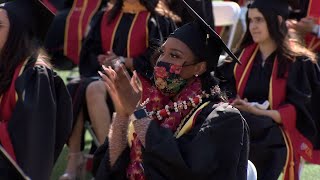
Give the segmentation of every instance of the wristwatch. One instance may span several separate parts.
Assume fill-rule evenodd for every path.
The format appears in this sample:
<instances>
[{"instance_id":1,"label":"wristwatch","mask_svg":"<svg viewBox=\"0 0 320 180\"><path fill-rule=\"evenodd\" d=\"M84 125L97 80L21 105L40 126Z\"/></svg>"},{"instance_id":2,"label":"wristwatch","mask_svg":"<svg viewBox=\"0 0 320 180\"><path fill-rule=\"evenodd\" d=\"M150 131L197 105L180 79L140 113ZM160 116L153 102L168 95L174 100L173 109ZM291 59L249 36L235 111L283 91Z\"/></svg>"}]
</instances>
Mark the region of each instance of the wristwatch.
<instances>
[{"instance_id":1,"label":"wristwatch","mask_svg":"<svg viewBox=\"0 0 320 180\"><path fill-rule=\"evenodd\" d=\"M142 119L150 116L149 115L149 114L145 108L140 108L142 109L138 109L131 114L129 118L129 119L133 121L136 120Z\"/></svg>"},{"instance_id":2,"label":"wristwatch","mask_svg":"<svg viewBox=\"0 0 320 180\"><path fill-rule=\"evenodd\" d=\"M319 36L319 32L320 28L319 30L320 26L319 28L320 25L314 25L313 29L312 30L312 34L317 35L315 36Z\"/></svg>"},{"instance_id":3,"label":"wristwatch","mask_svg":"<svg viewBox=\"0 0 320 180\"><path fill-rule=\"evenodd\" d=\"M124 56L119 56L119 59L120 63L125 64L126 58L122 57Z\"/></svg>"}]
</instances>

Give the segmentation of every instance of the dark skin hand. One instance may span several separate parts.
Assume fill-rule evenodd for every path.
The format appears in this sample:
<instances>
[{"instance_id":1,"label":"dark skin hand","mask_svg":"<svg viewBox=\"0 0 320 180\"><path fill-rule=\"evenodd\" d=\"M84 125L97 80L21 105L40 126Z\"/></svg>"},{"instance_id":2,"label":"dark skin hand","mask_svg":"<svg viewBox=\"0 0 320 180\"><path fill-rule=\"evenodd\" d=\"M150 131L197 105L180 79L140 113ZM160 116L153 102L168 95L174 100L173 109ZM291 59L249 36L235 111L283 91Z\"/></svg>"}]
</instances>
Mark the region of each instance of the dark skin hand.
<instances>
[{"instance_id":1,"label":"dark skin hand","mask_svg":"<svg viewBox=\"0 0 320 180\"><path fill-rule=\"evenodd\" d=\"M112 99L115 104L115 108L117 113L128 116L132 114L136 108L139 101L141 97L141 94L137 92L137 89L133 88L130 81L131 79L124 65L122 64L121 64L113 70L111 67L105 68L107 67L103 67L105 72L105 74L99 72L100 75L104 81L107 89Z\"/></svg>"}]
</instances>

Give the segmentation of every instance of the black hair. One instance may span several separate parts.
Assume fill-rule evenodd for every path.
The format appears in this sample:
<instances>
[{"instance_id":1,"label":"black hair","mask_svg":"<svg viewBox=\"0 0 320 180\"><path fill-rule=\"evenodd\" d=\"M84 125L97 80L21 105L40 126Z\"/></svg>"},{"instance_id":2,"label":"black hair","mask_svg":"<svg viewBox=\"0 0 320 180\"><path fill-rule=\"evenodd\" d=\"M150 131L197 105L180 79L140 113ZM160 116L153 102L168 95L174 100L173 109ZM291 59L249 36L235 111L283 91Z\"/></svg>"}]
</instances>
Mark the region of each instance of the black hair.
<instances>
[{"instance_id":1,"label":"black hair","mask_svg":"<svg viewBox=\"0 0 320 180\"><path fill-rule=\"evenodd\" d=\"M279 78L283 78L288 68L289 63L295 61L295 58L298 57L306 56L315 63L315 54L310 51L298 43L299 41L294 39L293 36L289 37L288 29L286 25L286 18L282 16L282 21L278 21L278 15L273 12L263 8L258 8L264 17L266 21L269 33L271 37L277 45L276 53L278 58L279 67L278 76ZM254 43L253 39L248 28L246 31L237 51L239 52L248 46ZM246 16L246 21L247 27L249 27L249 23L248 15L249 9ZM296 48L293 51L293 45Z\"/></svg>"},{"instance_id":2,"label":"black hair","mask_svg":"<svg viewBox=\"0 0 320 180\"><path fill-rule=\"evenodd\" d=\"M8 36L6 41L0 52L0 95L2 95L9 87L11 83L14 72L17 66L25 61L29 57L38 57L40 50L40 44L34 36L32 32L26 28L24 28L22 24L20 19L13 13L7 11L7 16L9 20L10 24Z\"/></svg>"}]
</instances>

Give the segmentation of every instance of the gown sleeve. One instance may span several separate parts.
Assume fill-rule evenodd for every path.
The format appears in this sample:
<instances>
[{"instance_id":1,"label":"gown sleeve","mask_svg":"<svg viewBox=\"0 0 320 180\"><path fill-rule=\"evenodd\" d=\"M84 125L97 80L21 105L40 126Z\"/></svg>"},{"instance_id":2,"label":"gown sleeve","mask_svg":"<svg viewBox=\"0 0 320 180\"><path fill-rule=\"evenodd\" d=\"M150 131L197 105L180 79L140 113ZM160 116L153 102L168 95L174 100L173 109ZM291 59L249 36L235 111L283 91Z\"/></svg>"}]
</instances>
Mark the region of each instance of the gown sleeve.
<instances>
[{"instance_id":1,"label":"gown sleeve","mask_svg":"<svg viewBox=\"0 0 320 180\"><path fill-rule=\"evenodd\" d=\"M182 136L178 139L175 138L170 130L162 127L157 123L153 121L150 125L147 133L145 150L143 154L144 163L149 165L145 167L147 175L151 179L246 179L246 175L248 146L247 141L248 136L245 123L237 109L229 107L219 106L208 115L205 121L200 127L199 131L193 132L198 128L194 127L190 134ZM189 138L192 133L193 138Z\"/></svg>"},{"instance_id":2,"label":"gown sleeve","mask_svg":"<svg viewBox=\"0 0 320 180\"><path fill-rule=\"evenodd\" d=\"M295 106L296 112L296 123L290 126L293 128L297 128L302 135L311 141L315 149L320 149L320 113L317 108L319 103L320 95L320 72L319 65L313 63L307 59L298 59L292 66L289 72L288 82L287 86L288 92L287 96L288 102Z\"/></svg>"},{"instance_id":3,"label":"gown sleeve","mask_svg":"<svg viewBox=\"0 0 320 180\"><path fill-rule=\"evenodd\" d=\"M17 102L11 118L8 125L8 129L18 163L27 175L32 179L49 179L54 165L71 131L72 117L72 106L71 99L62 79L52 70L43 66L37 66L33 67L28 67L18 78L15 83L17 96Z\"/></svg>"},{"instance_id":4,"label":"gown sleeve","mask_svg":"<svg viewBox=\"0 0 320 180\"><path fill-rule=\"evenodd\" d=\"M212 111L211 110L205 115L201 113L198 116L200 119L190 131L176 140L171 130L161 127L157 122L152 121L147 131L146 140L146 144L142 151L143 165L147 179L157 180L180 179L232 179L246 179L247 172L248 152L248 131L247 126L237 110L230 107L219 107ZM109 165L108 141L95 152L95 160L96 167L99 166L95 177L97 180L104 179L125 179L126 169L130 160L130 152L129 148L125 149L112 168ZM207 111L206 107L203 111Z\"/></svg>"},{"instance_id":5,"label":"gown sleeve","mask_svg":"<svg viewBox=\"0 0 320 180\"><path fill-rule=\"evenodd\" d=\"M126 148L119 157L115 163L112 167L110 166L109 153L109 142L107 138L103 145L99 147L95 153L94 158L93 169L93 174L95 178L95 179L99 180L108 179L117 180L126 179L126 171L128 163L130 160L130 151L129 147Z\"/></svg>"}]
</instances>

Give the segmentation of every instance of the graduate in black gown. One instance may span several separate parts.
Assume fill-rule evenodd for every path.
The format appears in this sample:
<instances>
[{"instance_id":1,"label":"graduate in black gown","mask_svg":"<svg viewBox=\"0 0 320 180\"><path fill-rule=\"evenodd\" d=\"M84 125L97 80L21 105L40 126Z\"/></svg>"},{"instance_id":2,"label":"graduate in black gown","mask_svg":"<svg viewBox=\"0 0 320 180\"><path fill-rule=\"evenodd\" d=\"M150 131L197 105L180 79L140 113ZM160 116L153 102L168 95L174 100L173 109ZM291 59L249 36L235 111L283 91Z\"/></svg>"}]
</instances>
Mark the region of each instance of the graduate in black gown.
<instances>
[{"instance_id":1,"label":"graduate in black gown","mask_svg":"<svg viewBox=\"0 0 320 180\"><path fill-rule=\"evenodd\" d=\"M68 86L73 98L74 110L74 127L73 132L69 140L70 153L68 166L66 170L66 174L75 175L75 168L81 161L81 137L84 121L90 121L93 129L97 137L98 143L102 144L107 136L111 119L110 112L113 112L111 99L107 97L107 92L102 82L98 81L98 76L97 71L101 69L101 64L112 65L112 61L118 58L121 59L128 69L140 71L150 77L152 64L150 60L154 47L158 45L158 41L165 39L175 28L173 21L169 18L160 15L156 9L158 2L157 0L143 0L129 1L116 0L113 5L108 6L103 10L98 13L92 25L88 35L84 40L80 55L80 62L79 66L80 74L80 82L75 80L71 82Z\"/></svg>"},{"instance_id":2,"label":"graduate in black gown","mask_svg":"<svg viewBox=\"0 0 320 180\"><path fill-rule=\"evenodd\" d=\"M79 58L82 44L83 40L88 33L88 29L90 28L90 24L95 18L96 13L107 4L105 0L94 0L87 2L84 0L72 1L74 0L66 0L62 9L58 11L48 31L45 41L45 47L47 51L54 61L52 62L55 68L65 70L69 70L79 65ZM79 13L79 9L81 10Z\"/></svg>"},{"instance_id":3,"label":"graduate in black gown","mask_svg":"<svg viewBox=\"0 0 320 180\"><path fill-rule=\"evenodd\" d=\"M296 43L296 39L289 39L288 31L285 22L288 16L288 3L284 1L273 1L255 0L249 7L247 17L247 23L248 29L244 37L236 54L242 63L241 66L234 63L226 61L219 69L218 75L222 80L221 86L228 91L229 97L233 99L233 105L239 109L241 113L248 123L250 130L250 152L249 159L253 162L257 169L258 179L277 180L282 170L284 174L284 179L299 179L299 175L300 161L301 157L308 161L315 163L319 163L320 133L320 119L316 104L319 100L320 77L319 68L314 54L305 48Z\"/></svg>"},{"instance_id":4,"label":"graduate in black gown","mask_svg":"<svg viewBox=\"0 0 320 180\"><path fill-rule=\"evenodd\" d=\"M133 76L132 88L122 65L114 69L104 68L105 75L100 73L105 83L107 89L115 104L116 113L114 115L109 135L105 142L95 153L95 164L97 168L95 179L99 180L106 179L126 179L137 180L150 179L154 180L167 179L246 179L248 158L248 131L246 123L237 109L226 103L215 78L211 74L217 65L218 59L224 45L220 39L210 35L205 26L196 22L192 22L181 27L172 33L161 47L156 57L157 61L151 80L138 72L136 76Z\"/></svg>"},{"instance_id":5,"label":"graduate in black gown","mask_svg":"<svg viewBox=\"0 0 320 180\"><path fill-rule=\"evenodd\" d=\"M41 42L44 38L47 30L54 15L48 11L46 7L37 0L18 0L0 5L0 30L1 34L0 53L0 144L14 161L19 165L26 175L35 180L49 179L54 165L66 141L71 129L72 113L72 109L71 99L62 79L52 70L46 56L41 48ZM0 179L20 179L17 174L2 156L0 159Z\"/></svg>"}]
</instances>

